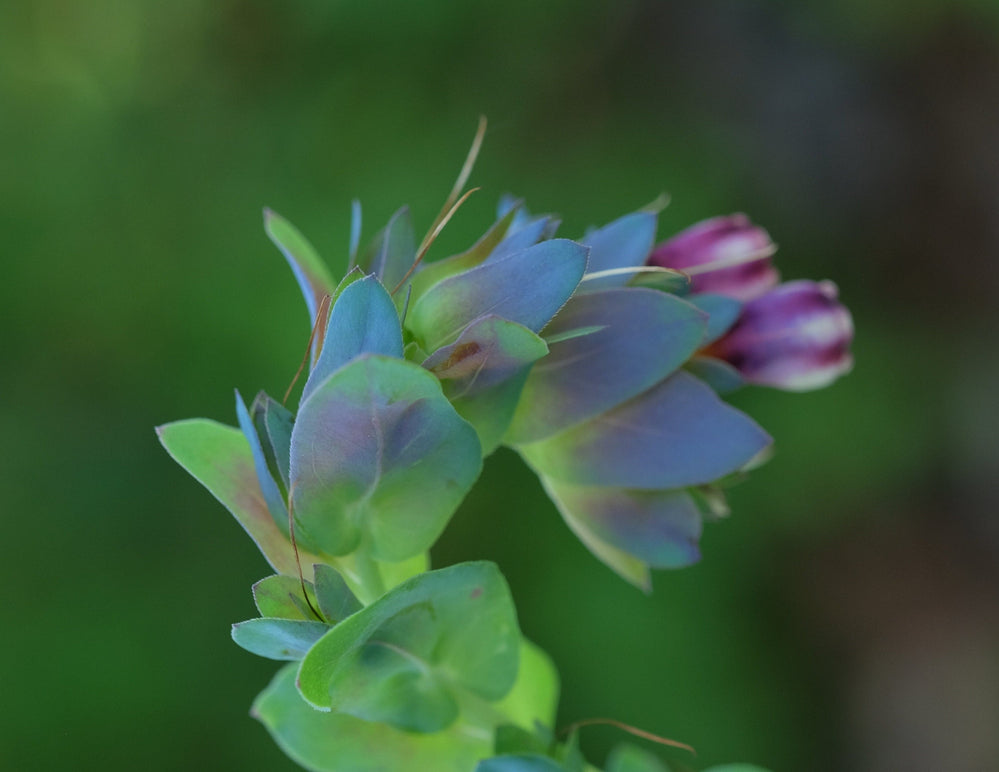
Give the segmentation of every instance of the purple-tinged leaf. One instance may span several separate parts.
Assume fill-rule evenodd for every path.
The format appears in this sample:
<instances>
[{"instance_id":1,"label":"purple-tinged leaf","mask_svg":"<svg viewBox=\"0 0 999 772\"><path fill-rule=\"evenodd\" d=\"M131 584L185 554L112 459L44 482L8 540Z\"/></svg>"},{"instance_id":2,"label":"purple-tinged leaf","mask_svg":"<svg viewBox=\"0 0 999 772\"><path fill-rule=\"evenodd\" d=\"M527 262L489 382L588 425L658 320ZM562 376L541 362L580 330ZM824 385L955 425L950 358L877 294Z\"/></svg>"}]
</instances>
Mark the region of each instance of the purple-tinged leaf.
<instances>
[{"instance_id":1,"label":"purple-tinged leaf","mask_svg":"<svg viewBox=\"0 0 999 772\"><path fill-rule=\"evenodd\" d=\"M442 393L438 380L424 369L407 361L366 354L334 373L315 388L301 406L292 436L291 471L294 516L299 540L332 555L346 555L365 543L378 560L401 561L429 548L481 471L481 452L474 429L457 415Z\"/></svg>"},{"instance_id":2,"label":"purple-tinged leaf","mask_svg":"<svg viewBox=\"0 0 999 772\"><path fill-rule=\"evenodd\" d=\"M409 315L408 326L426 350L432 351L455 341L466 326L483 315L496 315L518 323L538 333L568 300L586 269L586 248L567 240L560 239L545 242L514 253L500 260L492 261L439 282L414 303Z\"/></svg>"},{"instance_id":3,"label":"purple-tinged leaf","mask_svg":"<svg viewBox=\"0 0 999 772\"><path fill-rule=\"evenodd\" d=\"M366 273L375 275L389 290L394 289L411 267L416 255L416 247L412 221L408 207L402 207L392 216L384 229L377 234L362 256L359 265Z\"/></svg>"},{"instance_id":4,"label":"purple-tinged leaf","mask_svg":"<svg viewBox=\"0 0 999 772\"><path fill-rule=\"evenodd\" d=\"M259 656L275 660L301 660L311 648L331 627L323 622L269 618L259 618L232 625L232 638L239 646Z\"/></svg>"},{"instance_id":5,"label":"purple-tinged leaf","mask_svg":"<svg viewBox=\"0 0 999 772\"><path fill-rule=\"evenodd\" d=\"M417 299L433 286L444 279L479 265L489 257L501 242L516 214L516 210L511 210L500 218L474 245L465 252L433 262L423 264L412 280L413 298Z\"/></svg>"},{"instance_id":6,"label":"purple-tinged leaf","mask_svg":"<svg viewBox=\"0 0 999 772\"><path fill-rule=\"evenodd\" d=\"M255 426L238 390L236 390L236 412L239 425L249 444L259 485L265 502L274 522L286 537L289 533L288 516L287 506L279 488L268 466L266 456Z\"/></svg>"},{"instance_id":7,"label":"purple-tinged leaf","mask_svg":"<svg viewBox=\"0 0 999 772\"><path fill-rule=\"evenodd\" d=\"M376 354L399 358L403 357L403 337L398 315L392 299L378 279L372 276L354 281L339 294L330 312L324 345L303 389L302 399L303 403L317 386L337 370L362 354Z\"/></svg>"},{"instance_id":8,"label":"purple-tinged leaf","mask_svg":"<svg viewBox=\"0 0 999 772\"><path fill-rule=\"evenodd\" d=\"M723 295L703 293L690 296L685 299L708 315L707 333L701 345L705 346L715 341L727 332L735 324L742 310L743 304L739 301Z\"/></svg>"},{"instance_id":9,"label":"purple-tinged leaf","mask_svg":"<svg viewBox=\"0 0 999 772\"><path fill-rule=\"evenodd\" d=\"M255 470L253 457L248 443L241 430L207 419L188 419L157 427L159 439L171 457L212 493L234 516L261 551L268 562L278 573L297 576L299 569L291 543L274 521L265 503ZM311 565L323 561L300 547L301 563L305 578L311 580Z\"/></svg>"},{"instance_id":10,"label":"purple-tinged leaf","mask_svg":"<svg viewBox=\"0 0 999 772\"><path fill-rule=\"evenodd\" d=\"M588 234L579 242L590 247L590 257L587 272L592 274L614 269L644 265L647 257L652 248L655 237L657 216L650 212L636 212L624 216ZM584 293L626 284L632 277L628 274L619 274L584 282L579 289Z\"/></svg>"},{"instance_id":11,"label":"purple-tinged leaf","mask_svg":"<svg viewBox=\"0 0 999 772\"><path fill-rule=\"evenodd\" d=\"M583 530L592 538L634 557L650 567L660 569L683 567L697 562L701 556L698 547L702 526L700 511L691 496L684 490L653 491L569 485L546 478L545 488L557 503L559 510L576 532Z\"/></svg>"},{"instance_id":12,"label":"purple-tinged leaf","mask_svg":"<svg viewBox=\"0 0 999 772\"><path fill-rule=\"evenodd\" d=\"M311 323L315 324L317 311L324 295L331 294L336 285L327 267L309 241L288 221L270 209L265 208L264 213L265 231L271 240L285 256L298 282L306 302Z\"/></svg>"},{"instance_id":13,"label":"purple-tinged leaf","mask_svg":"<svg viewBox=\"0 0 999 772\"><path fill-rule=\"evenodd\" d=\"M451 399L473 396L507 379L521 370L527 365L545 356L549 352L545 341L525 327L494 315L479 318L463 330L456 342L439 349L424 361L422 366L432 372L444 382L445 394Z\"/></svg>"},{"instance_id":14,"label":"purple-tinged leaf","mask_svg":"<svg viewBox=\"0 0 999 772\"><path fill-rule=\"evenodd\" d=\"M550 344L550 354L532 367L506 441L514 445L538 441L604 412L647 390L676 370L700 347L707 323L706 315L690 304L671 295L646 289L620 288L574 296L546 329L546 335L558 336L577 329L599 328L589 334Z\"/></svg>"},{"instance_id":15,"label":"purple-tinged leaf","mask_svg":"<svg viewBox=\"0 0 999 772\"><path fill-rule=\"evenodd\" d=\"M749 417L723 402L707 385L681 370L648 391L612 410L545 440L519 446L518 450L535 469L557 481L574 484L646 489L668 489L708 483L743 467L770 444L771 438Z\"/></svg>"}]
</instances>

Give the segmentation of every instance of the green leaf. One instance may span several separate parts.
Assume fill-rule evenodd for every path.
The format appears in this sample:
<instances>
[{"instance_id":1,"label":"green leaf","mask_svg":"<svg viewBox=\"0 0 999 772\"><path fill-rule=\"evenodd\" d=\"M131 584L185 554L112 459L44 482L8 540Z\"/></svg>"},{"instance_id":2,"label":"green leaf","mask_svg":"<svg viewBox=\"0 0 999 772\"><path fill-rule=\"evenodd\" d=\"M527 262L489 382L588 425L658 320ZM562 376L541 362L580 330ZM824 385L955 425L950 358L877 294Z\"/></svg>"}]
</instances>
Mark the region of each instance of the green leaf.
<instances>
[{"instance_id":1,"label":"green leaf","mask_svg":"<svg viewBox=\"0 0 999 772\"><path fill-rule=\"evenodd\" d=\"M542 755L547 755L549 748L554 743L550 736L543 737L536 731L532 731L513 724L504 724L496 728L494 738L494 750L497 755L533 754Z\"/></svg>"},{"instance_id":2,"label":"green leaf","mask_svg":"<svg viewBox=\"0 0 999 772\"><path fill-rule=\"evenodd\" d=\"M690 287L690 278L685 274L677 270L657 267L646 266L642 271L635 272L628 281L628 286L652 289L659 291L682 296L688 294Z\"/></svg>"},{"instance_id":3,"label":"green leaf","mask_svg":"<svg viewBox=\"0 0 999 772\"><path fill-rule=\"evenodd\" d=\"M342 713L329 713L315 710L302 699L295 686L296 664L282 669L254 702L252 715L263 723L285 753L301 766L314 772L387 772L391 770L426 770L434 772L466 772L491 753L491 738L469 730L459 722L449 730L432 734L422 734L400 731L382 723L367 722Z\"/></svg>"},{"instance_id":4,"label":"green leaf","mask_svg":"<svg viewBox=\"0 0 999 772\"><path fill-rule=\"evenodd\" d=\"M266 618L250 620L232 625L232 638L238 645L254 654L274 660L300 660L306 653L331 627L323 622Z\"/></svg>"},{"instance_id":5,"label":"green leaf","mask_svg":"<svg viewBox=\"0 0 999 772\"><path fill-rule=\"evenodd\" d=\"M517 211L516 206L499 218L475 244L465 252L430 263L425 263L412 279L413 295L414 300L419 298L430 288L444 279L475 267L487 259L502 240L515 216Z\"/></svg>"},{"instance_id":6,"label":"green leaf","mask_svg":"<svg viewBox=\"0 0 999 772\"><path fill-rule=\"evenodd\" d=\"M308 602L302 593L302 584L298 576L272 575L261 580L253 585L252 590L255 604L262 617L267 617L294 620L319 621L309 605L310 601L313 607L318 608L312 583L305 582Z\"/></svg>"},{"instance_id":7,"label":"green leaf","mask_svg":"<svg viewBox=\"0 0 999 772\"><path fill-rule=\"evenodd\" d=\"M546 329L546 334L557 335L579 329L600 328L588 335L572 337L550 345L550 354L532 367L505 442L515 445L537 441L598 415L653 387L682 365L699 348L705 332L707 316L690 304L671 295L643 289L621 288L574 296Z\"/></svg>"},{"instance_id":8,"label":"green leaf","mask_svg":"<svg viewBox=\"0 0 999 772\"><path fill-rule=\"evenodd\" d=\"M360 610L363 606L350 589L341 574L330 566L323 564L314 565L315 589L316 597L320 611L328 622L335 623L341 621Z\"/></svg>"},{"instance_id":9,"label":"green leaf","mask_svg":"<svg viewBox=\"0 0 999 772\"><path fill-rule=\"evenodd\" d=\"M669 772L669 768L655 755L632 744L624 743L616 746L611 752L608 759L606 772Z\"/></svg>"},{"instance_id":10,"label":"green leaf","mask_svg":"<svg viewBox=\"0 0 999 772\"><path fill-rule=\"evenodd\" d=\"M267 235L285 256L298 282L306 302L311 324L315 323L317 311L324 295L333 293L336 284L327 267L309 241L288 221L270 209L264 208L264 224Z\"/></svg>"},{"instance_id":11,"label":"green leaf","mask_svg":"<svg viewBox=\"0 0 999 772\"><path fill-rule=\"evenodd\" d=\"M694 357L685 365L685 369L695 376L707 383L713 390L722 395L730 393L745 385L745 381L740 373L727 362L713 357L699 355Z\"/></svg>"},{"instance_id":12,"label":"green leaf","mask_svg":"<svg viewBox=\"0 0 999 772\"><path fill-rule=\"evenodd\" d=\"M519 667L514 685L508 694L496 704L496 710L504 715L513 723L525 728L533 729L539 724L543 726L552 726L555 722L560 688L558 674L550 657L540 647L523 638L520 645Z\"/></svg>"},{"instance_id":13,"label":"green leaf","mask_svg":"<svg viewBox=\"0 0 999 772\"><path fill-rule=\"evenodd\" d=\"M474 429L457 415L442 393L438 380L421 367L405 361L366 354L325 379L302 404L292 436L291 465L294 513L298 539L330 555L346 555L366 543L375 559L400 562L430 548L481 471L481 449Z\"/></svg>"},{"instance_id":14,"label":"green leaf","mask_svg":"<svg viewBox=\"0 0 999 772\"><path fill-rule=\"evenodd\" d=\"M506 582L494 564L478 562L462 564L416 576L330 630L309 652L299 669L298 688L307 701L318 708L348 713L364 720L386 722L397 728L421 732L437 732L453 723L466 696L494 702L509 693L518 674L520 639L515 612Z\"/></svg>"},{"instance_id":15,"label":"green leaf","mask_svg":"<svg viewBox=\"0 0 999 772\"><path fill-rule=\"evenodd\" d=\"M752 419L720 400L712 389L691 375L681 370L643 394L599 416L542 441L518 446L520 452L536 470L555 480L572 484L659 490L709 483L744 466L768 446L772 440Z\"/></svg>"},{"instance_id":16,"label":"green leaf","mask_svg":"<svg viewBox=\"0 0 999 772\"><path fill-rule=\"evenodd\" d=\"M206 419L188 419L157 427L159 439L171 457L209 490L234 516L261 551L268 562L278 573L297 576L299 570L292 544L275 523L265 503L257 477L249 444L240 430ZM301 563L307 579L311 579L311 564L324 561L300 548Z\"/></svg>"},{"instance_id":17,"label":"green leaf","mask_svg":"<svg viewBox=\"0 0 999 772\"><path fill-rule=\"evenodd\" d=\"M483 315L493 314L518 323L538 333L571 296L585 270L587 253L585 248L569 240L559 239L541 243L443 280L432 287L414 303L406 324L424 348L431 351L454 342L465 327Z\"/></svg>"}]
</instances>

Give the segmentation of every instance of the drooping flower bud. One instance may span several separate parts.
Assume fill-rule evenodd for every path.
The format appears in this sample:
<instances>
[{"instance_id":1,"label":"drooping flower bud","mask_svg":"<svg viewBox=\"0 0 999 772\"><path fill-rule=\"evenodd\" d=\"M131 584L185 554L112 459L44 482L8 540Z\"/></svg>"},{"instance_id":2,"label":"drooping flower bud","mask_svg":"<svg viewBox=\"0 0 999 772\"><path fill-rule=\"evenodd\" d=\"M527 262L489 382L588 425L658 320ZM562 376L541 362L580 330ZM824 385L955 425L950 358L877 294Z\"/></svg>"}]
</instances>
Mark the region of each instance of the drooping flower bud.
<instances>
[{"instance_id":1,"label":"drooping flower bud","mask_svg":"<svg viewBox=\"0 0 999 772\"><path fill-rule=\"evenodd\" d=\"M726 361L737 369L747 382L793 391L804 391L824 387L852 368L850 346L853 336L853 323L850 313L838 300L838 291L835 283L800 280L786 283L745 304L741 316L729 332L706 349L704 353Z\"/></svg>"},{"instance_id":2,"label":"drooping flower bud","mask_svg":"<svg viewBox=\"0 0 999 772\"><path fill-rule=\"evenodd\" d=\"M690 227L655 247L647 258L647 264L661 267L678 269L691 275L693 292L722 294L742 301L752 300L777 284L780 276L770 261L775 248L768 234L763 228L753 225L745 214L734 214L705 220Z\"/></svg>"}]
</instances>

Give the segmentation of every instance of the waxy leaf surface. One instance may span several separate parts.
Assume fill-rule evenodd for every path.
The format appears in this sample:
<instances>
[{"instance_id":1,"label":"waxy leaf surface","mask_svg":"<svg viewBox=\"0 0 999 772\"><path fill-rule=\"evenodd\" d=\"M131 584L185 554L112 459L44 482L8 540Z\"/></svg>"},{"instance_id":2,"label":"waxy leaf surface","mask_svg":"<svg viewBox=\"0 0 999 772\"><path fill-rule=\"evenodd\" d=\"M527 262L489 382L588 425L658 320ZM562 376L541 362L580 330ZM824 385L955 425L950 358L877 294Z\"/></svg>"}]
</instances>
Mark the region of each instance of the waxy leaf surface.
<instances>
[{"instance_id":1,"label":"waxy leaf surface","mask_svg":"<svg viewBox=\"0 0 999 772\"><path fill-rule=\"evenodd\" d=\"M429 549L481 470L481 449L474 429L454 412L433 375L418 366L403 360L364 355L321 382L302 404L292 436L291 471L294 516L299 540L332 555L346 555L365 543L376 559L398 562Z\"/></svg>"},{"instance_id":2,"label":"waxy leaf surface","mask_svg":"<svg viewBox=\"0 0 999 772\"><path fill-rule=\"evenodd\" d=\"M518 323L538 333L566 302L582 277L586 264L586 249L573 242L561 239L544 242L446 279L435 285L416 301L410 310L407 325L414 333L425 349L431 351L454 342L467 325L484 315L495 315Z\"/></svg>"},{"instance_id":3,"label":"waxy leaf surface","mask_svg":"<svg viewBox=\"0 0 999 772\"><path fill-rule=\"evenodd\" d=\"M260 618L234 624L232 628L232 636L234 641L243 648L259 656L276 660L301 660L306 653L331 627L323 622L269 618Z\"/></svg>"},{"instance_id":4,"label":"waxy leaf surface","mask_svg":"<svg viewBox=\"0 0 999 772\"><path fill-rule=\"evenodd\" d=\"M648 391L608 412L545 440L518 446L520 452L536 470L557 481L576 484L648 489L668 489L708 483L739 469L770 444L771 439L752 419L720 400L711 388L685 371L679 371Z\"/></svg>"},{"instance_id":5,"label":"waxy leaf surface","mask_svg":"<svg viewBox=\"0 0 999 772\"><path fill-rule=\"evenodd\" d=\"M412 578L330 630L310 651L302 662L297 683L304 698L318 708L344 712L366 720L387 722L395 727L420 732L442 731L456 720L465 694L487 701L499 700L513 688L518 672L520 638L514 607L505 581L494 564L482 562L459 564Z\"/></svg>"},{"instance_id":6,"label":"waxy leaf surface","mask_svg":"<svg viewBox=\"0 0 999 772\"><path fill-rule=\"evenodd\" d=\"M466 772L491 752L491 737L486 733L471 733L459 724L446 731L432 734L421 734L397 730L383 723L371 723L346 714L317 711L302 699L295 686L297 666L293 664L282 669L254 702L252 715L263 723L285 753L304 768L318 772L386 772L390 770L432 770L436 772Z\"/></svg>"},{"instance_id":7,"label":"waxy leaf surface","mask_svg":"<svg viewBox=\"0 0 999 772\"><path fill-rule=\"evenodd\" d=\"M701 345L707 320L703 312L676 297L651 290L626 288L608 290L574 296L545 330L546 336L559 336L578 329L597 328L592 333L550 343L550 354L532 368L506 441L514 445L537 441L606 411L652 387L682 365Z\"/></svg>"},{"instance_id":8,"label":"waxy leaf surface","mask_svg":"<svg viewBox=\"0 0 999 772\"><path fill-rule=\"evenodd\" d=\"M274 521L264 500L256 474L253 457L248 442L240 430L206 419L188 419L157 427L158 437L171 457L200 482L230 511L261 551L268 562L278 573L297 576L299 570L291 543ZM311 565L322 561L301 547L299 551L306 578L311 580Z\"/></svg>"},{"instance_id":9,"label":"waxy leaf surface","mask_svg":"<svg viewBox=\"0 0 999 772\"><path fill-rule=\"evenodd\" d=\"M586 235L580 242L590 248L590 257L587 272L592 274L611 269L643 265L652 248L655 237L657 216L648 212L636 212L624 216ZM588 292L626 284L632 279L632 274L620 274L587 281L580 286L580 292Z\"/></svg>"},{"instance_id":10,"label":"waxy leaf surface","mask_svg":"<svg viewBox=\"0 0 999 772\"><path fill-rule=\"evenodd\" d=\"M352 282L339 295L330 311L325 342L303 390L302 397L303 402L327 378L337 370L362 354L376 354L399 358L403 356L402 332L397 311L390 295L376 277L368 276Z\"/></svg>"},{"instance_id":11,"label":"waxy leaf surface","mask_svg":"<svg viewBox=\"0 0 999 772\"><path fill-rule=\"evenodd\" d=\"M378 233L363 255L358 265L367 273L375 275L390 291L394 289L412 265L416 251L415 237L411 217L408 207L402 207L392 217L384 229Z\"/></svg>"}]
</instances>

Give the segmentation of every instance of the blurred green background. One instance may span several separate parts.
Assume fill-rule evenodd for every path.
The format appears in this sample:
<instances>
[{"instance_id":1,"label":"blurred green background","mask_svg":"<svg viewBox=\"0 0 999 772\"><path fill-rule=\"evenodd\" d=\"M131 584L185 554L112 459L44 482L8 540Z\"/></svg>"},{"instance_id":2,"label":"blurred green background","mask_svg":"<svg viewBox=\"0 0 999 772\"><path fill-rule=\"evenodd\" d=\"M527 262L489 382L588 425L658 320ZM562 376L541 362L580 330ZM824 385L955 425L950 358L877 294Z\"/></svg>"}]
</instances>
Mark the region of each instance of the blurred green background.
<instances>
[{"instance_id":1,"label":"blurred green background","mask_svg":"<svg viewBox=\"0 0 999 772\"><path fill-rule=\"evenodd\" d=\"M995 385L999 380L999 6L990 0L767 2L761 0L444 2L29 0L0 4L0 352L0 499L3 503L0 767L13 770L292 770L247 708L277 668L232 644L228 624L254 615L249 586L269 570L230 516L164 454L153 425L198 414L234 423L232 390L283 392L306 346L307 318L290 271L262 232L261 208L267 204L297 223L338 271L345 263L351 198L364 201L366 238L407 202L420 231L428 225L455 178L481 112L491 124L472 183L483 187L454 219L430 256L462 248L487 226L500 193L523 195L533 211L559 211L567 237L631 211L667 190L674 201L659 220L663 238L702 217L744 210L775 237L785 278L833 278L856 316L856 371L827 391L803 395L748 390L735 399L775 435L778 455L732 495L733 517L706 530L700 566L657 576L651 598L624 584L582 549L513 454L498 452L434 553L437 565L473 558L497 559L510 579L525 633L555 656L564 683L560 722L605 715L693 744L700 764L746 759L780 770L999 770L999 420ZM621 735L613 729L585 729L583 747L597 763Z\"/></svg>"}]
</instances>

